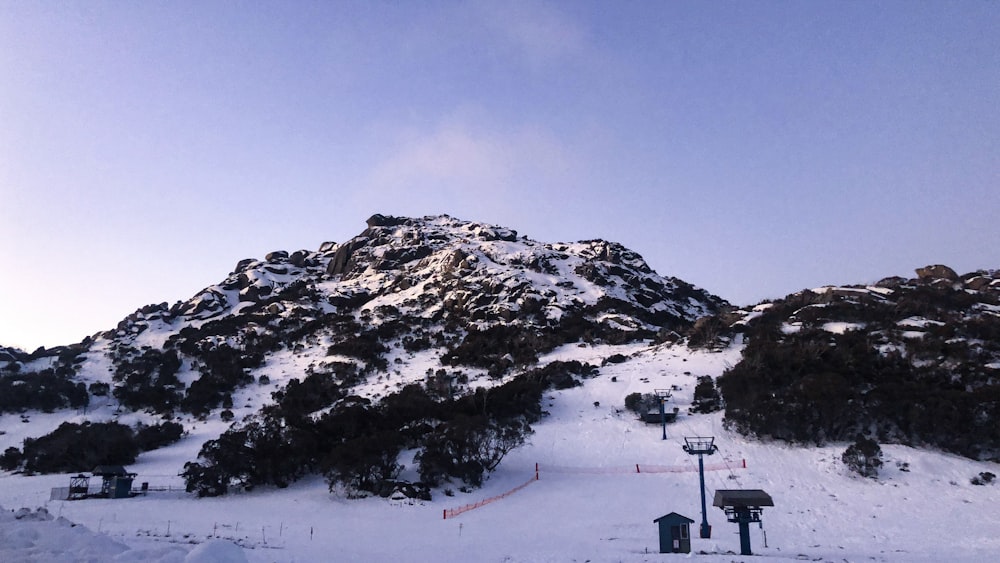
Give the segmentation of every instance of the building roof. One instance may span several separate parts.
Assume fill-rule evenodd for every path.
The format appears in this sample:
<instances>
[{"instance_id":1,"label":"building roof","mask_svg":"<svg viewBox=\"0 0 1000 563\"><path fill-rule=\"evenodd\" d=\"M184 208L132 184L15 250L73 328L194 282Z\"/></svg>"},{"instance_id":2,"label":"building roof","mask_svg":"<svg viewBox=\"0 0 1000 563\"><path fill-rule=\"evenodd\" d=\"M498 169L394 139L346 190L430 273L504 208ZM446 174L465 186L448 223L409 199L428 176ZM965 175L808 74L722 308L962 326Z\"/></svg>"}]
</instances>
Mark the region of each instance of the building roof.
<instances>
[{"instance_id":1,"label":"building roof","mask_svg":"<svg viewBox=\"0 0 1000 563\"><path fill-rule=\"evenodd\" d=\"M773 500L767 493L762 490L756 489L749 489L745 490L716 490L714 499L713 506L722 508L727 507L753 507L774 506Z\"/></svg>"},{"instance_id":2,"label":"building roof","mask_svg":"<svg viewBox=\"0 0 1000 563\"><path fill-rule=\"evenodd\" d=\"M654 523L658 523L661 521L666 521L672 523L686 523L690 524L696 522L689 518L679 514L675 512L671 512L654 520Z\"/></svg>"},{"instance_id":3,"label":"building roof","mask_svg":"<svg viewBox=\"0 0 1000 563\"><path fill-rule=\"evenodd\" d=\"M92 470L91 474L102 476L126 476L131 474L121 465L99 465Z\"/></svg>"}]
</instances>

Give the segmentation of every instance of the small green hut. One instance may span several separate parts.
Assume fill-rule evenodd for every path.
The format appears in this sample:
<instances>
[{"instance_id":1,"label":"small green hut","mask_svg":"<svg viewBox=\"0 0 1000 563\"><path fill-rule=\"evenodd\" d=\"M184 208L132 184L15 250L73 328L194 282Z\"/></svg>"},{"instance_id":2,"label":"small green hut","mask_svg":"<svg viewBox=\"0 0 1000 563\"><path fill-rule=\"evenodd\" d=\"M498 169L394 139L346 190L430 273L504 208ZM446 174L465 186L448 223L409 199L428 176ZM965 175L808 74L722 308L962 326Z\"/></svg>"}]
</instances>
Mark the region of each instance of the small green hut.
<instances>
[{"instance_id":1,"label":"small green hut","mask_svg":"<svg viewBox=\"0 0 1000 563\"><path fill-rule=\"evenodd\" d=\"M690 524L696 522L688 517L672 512L654 520L659 527L659 535L660 553L691 553L690 528Z\"/></svg>"}]
</instances>

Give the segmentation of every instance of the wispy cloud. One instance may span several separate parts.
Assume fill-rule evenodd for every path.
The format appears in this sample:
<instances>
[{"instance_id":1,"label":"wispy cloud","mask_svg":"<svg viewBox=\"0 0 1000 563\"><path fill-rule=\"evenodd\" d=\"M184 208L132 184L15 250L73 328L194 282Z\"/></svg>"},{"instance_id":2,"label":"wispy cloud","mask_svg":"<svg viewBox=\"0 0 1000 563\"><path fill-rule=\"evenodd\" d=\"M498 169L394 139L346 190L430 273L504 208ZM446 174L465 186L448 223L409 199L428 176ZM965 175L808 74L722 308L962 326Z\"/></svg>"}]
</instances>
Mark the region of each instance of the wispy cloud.
<instances>
[{"instance_id":1,"label":"wispy cloud","mask_svg":"<svg viewBox=\"0 0 1000 563\"><path fill-rule=\"evenodd\" d=\"M376 165L370 177L370 186L385 193L419 194L430 197L490 197L519 191L530 185L561 185L571 168L569 153L553 134L542 128L525 126L510 130L489 129L461 120L449 120L428 131L411 131L399 135L386 157Z\"/></svg>"},{"instance_id":2,"label":"wispy cloud","mask_svg":"<svg viewBox=\"0 0 1000 563\"><path fill-rule=\"evenodd\" d=\"M508 2L491 2L483 4L481 8L486 24L517 49L532 66L542 66L582 53L585 47L587 34L584 27L568 14L549 3L525 0Z\"/></svg>"}]
</instances>

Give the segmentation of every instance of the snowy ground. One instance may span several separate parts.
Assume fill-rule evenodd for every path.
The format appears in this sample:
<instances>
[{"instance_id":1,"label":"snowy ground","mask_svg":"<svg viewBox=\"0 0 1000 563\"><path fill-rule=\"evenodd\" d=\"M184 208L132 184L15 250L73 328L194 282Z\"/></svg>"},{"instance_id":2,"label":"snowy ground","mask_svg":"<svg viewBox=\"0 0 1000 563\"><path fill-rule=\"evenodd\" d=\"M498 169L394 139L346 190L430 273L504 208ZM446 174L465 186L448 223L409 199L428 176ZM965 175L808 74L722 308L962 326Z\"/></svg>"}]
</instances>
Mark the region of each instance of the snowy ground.
<instances>
[{"instance_id":1,"label":"snowy ground","mask_svg":"<svg viewBox=\"0 0 1000 563\"><path fill-rule=\"evenodd\" d=\"M261 490L222 498L196 499L176 490L123 500L49 501L49 488L68 485L68 476L0 476L0 561L238 561L241 555L251 562L366 561L628 562L694 559L705 561L824 561L972 562L1000 560L1000 486L973 486L969 480L985 470L1000 474L1000 466L899 446L883 446L886 464L878 482L849 474L838 460L846 444L804 449L751 441L722 429L721 415L685 415L697 375L718 375L739 357L735 351L717 354L693 353L679 347L645 351L626 363L608 366L582 388L547 393L544 407L551 415L536 425L531 444L512 453L481 489L469 493L436 491L431 503L377 499L349 500L329 492L321 478L309 479L282 490ZM727 463L731 468L706 472L712 539L700 539L694 524L691 555L659 555L655 518L674 511L701 522L697 461L682 450L683 436L714 436L720 452L704 460L709 467ZM714 489L764 488L777 506L763 510L763 528L751 526L753 557L740 556L737 526L726 522L721 510L710 507ZM678 422L667 427L668 440L662 440L660 426L642 424L621 410L626 394L677 386L673 400L682 409ZM184 462L194 458L201 442L191 437L171 447L144 455L129 469L154 486L183 486L177 474ZM540 479L506 498L445 520L442 511L504 493L532 479L536 462L541 468ZM586 359L593 349L566 347L548 359ZM686 469L678 472L634 473L635 464ZM32 513L17 521L12 510L28 507ZM45 507L52 521L34 511Z\"/></svg>"}]
</instances>

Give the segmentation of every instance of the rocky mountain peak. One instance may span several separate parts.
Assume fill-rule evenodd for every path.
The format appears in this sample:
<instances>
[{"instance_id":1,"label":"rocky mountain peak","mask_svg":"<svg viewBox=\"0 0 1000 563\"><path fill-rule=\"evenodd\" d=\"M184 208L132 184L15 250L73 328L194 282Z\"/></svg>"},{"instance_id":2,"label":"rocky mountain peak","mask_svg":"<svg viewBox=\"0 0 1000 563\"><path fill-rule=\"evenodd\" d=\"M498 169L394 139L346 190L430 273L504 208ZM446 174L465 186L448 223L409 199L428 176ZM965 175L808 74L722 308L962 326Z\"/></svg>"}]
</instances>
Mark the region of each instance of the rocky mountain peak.
<instances>
[{"instance_id":1,"label":"rocky mountain peak","mask_svg":"<svg viewBox=\"0 0 1000 563\"><path fill-rule=\"evenodd\" d=\"M111 361L102 372L115 374L113 383L132 390L116 392L125 397L159 397L147 389L168 387L170 398L148 405L136 398L130 406L196 412L216 408L273 358L296 357L294 373L335 374L344 390L391 372L417 354L434 369L466 369L496 377L533 365L542 354L566 343L612 344L681 338L698 319L729 308L725 301L677 278L660 276L636 253L618 243L595 239L570 243L544 243L521 236L512 229L440 215L414 218L373 215L359 234L341 243L323 242L317 250L276 250L258 258L241 259L226 277L185 301L144 306L66 358L83 366L96 352ZM153 374L158 365L179 366L179 375L159 381Z\"/></svg>"}]
</instances>

